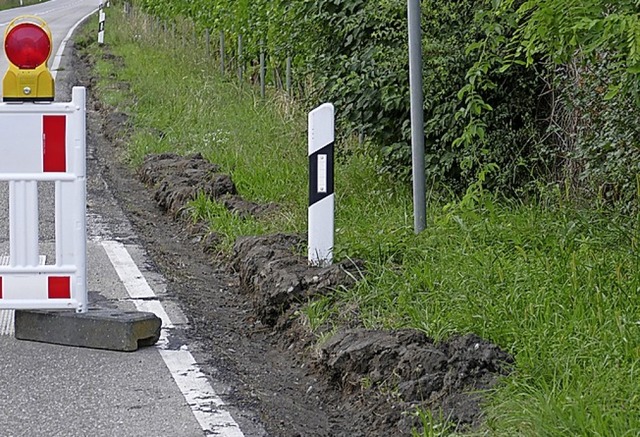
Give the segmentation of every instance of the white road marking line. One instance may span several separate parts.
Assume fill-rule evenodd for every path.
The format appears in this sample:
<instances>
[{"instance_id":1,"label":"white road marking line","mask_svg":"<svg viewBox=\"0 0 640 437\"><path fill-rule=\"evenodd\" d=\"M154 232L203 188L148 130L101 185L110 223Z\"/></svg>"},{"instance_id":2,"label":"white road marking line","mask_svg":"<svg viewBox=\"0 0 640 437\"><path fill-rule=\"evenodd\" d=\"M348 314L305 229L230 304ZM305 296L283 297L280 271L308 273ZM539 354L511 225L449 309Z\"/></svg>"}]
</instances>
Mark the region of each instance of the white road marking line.
<instances>
[{"instance_id":1,"label":"white road marking line","mask_svg":"<svg viewBox=\"0 0 640 437\"><path fill-rule=\"evenodd\" d=\"M88 14L83 17L73 25L61 43L57 51L51 68L52 72L53 79L56 80L57 72L61 63L63 53L66 45L72 36L74 31L79 25L96 12L99 8L95 8L92 12Z\"/></svg>"},{"instance_id":2,"label":"white road marking line","mask_svg":"<svg viewBox=\"0 0 640 437\"><path fill-rule=\"evenodd\" d=\"M167 350L169 330L174 326L162 305L157 299L152 299L156 296L123 244L115 241L102 241L102 245L118 275L139 311L149 311L153 312L162 319L163 325L160 341L157 346L159 352L177 385L191 409L194 416L207 435L215 435L223 437L244 437L242 431L229 412L224 409L225 404L212 388L206 376L200 369L187 346L182 346L180 350Z\"/></svg>"},{"instance_id":3,"label":"white road marking line","mask_svg":"<svg viewBox=\"0 0 640 437\"><path fill-rule=\"evenodd\" d=\"M132 298L137 299L155 298L156 296L130 255L122 243L106 240L101 243L113 265L119 277L123 283L127 291Z\"/></svg>"},{"instance_id":4,"label":"white road marking line","mask_svg":"<svg viewBox=\"0 0 640 437\"><path fill-rule=\"evenodd\" d=\"M235 421L227 411L223 409L224 404L213 390L206 377L199 369L191 353L187 350L160 350L160 354L171 372L176 383L182 392L196 419L207 434L226 437L245 437Z\"/></svg>"}]
</instances>

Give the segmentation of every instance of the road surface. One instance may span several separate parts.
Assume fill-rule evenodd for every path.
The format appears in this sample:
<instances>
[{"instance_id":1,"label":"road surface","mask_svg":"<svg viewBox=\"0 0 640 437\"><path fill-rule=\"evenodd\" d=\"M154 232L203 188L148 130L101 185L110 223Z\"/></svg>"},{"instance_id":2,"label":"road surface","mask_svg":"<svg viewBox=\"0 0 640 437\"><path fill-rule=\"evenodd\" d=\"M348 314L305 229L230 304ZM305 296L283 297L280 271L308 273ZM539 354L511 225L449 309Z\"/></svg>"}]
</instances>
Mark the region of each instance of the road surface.
<instances>
[{"instance_id":1,"label":"road surface","mask_svg":"<svg viewBox=\"0 0 640 437\"><path fill-rule=\"evenodd\" d=\"M212 388L212 383L201 372L181 333L186 327L186 318L166 294L165 279L144 266L150 265L144 250L136 244L136 237L105 183L96 171L92 144L88 144L88 285L90 304L154 312L163 319L163 334L158 346L129 353L94 350L18 341L13 338L13 311L0 311L0 436L66 436L179 436L219 435L228 437L250 435L242 432L229 410ZM49 24L54 40L53 54L49 62L56 75L56 101L69 101L72 84L66 81L70 50L63 45L79 23L98 9L96 0L52 0L41 4L0 12L0 32L16 15L31 14L41 16ZM52 256L54 243L53 183L39 183L40 251L44 256ZM0 182L0 261L9 254L8 182ZM7 62L3 53L0 57L0 70L5 73Z\"/></svg>"}]
</instances>

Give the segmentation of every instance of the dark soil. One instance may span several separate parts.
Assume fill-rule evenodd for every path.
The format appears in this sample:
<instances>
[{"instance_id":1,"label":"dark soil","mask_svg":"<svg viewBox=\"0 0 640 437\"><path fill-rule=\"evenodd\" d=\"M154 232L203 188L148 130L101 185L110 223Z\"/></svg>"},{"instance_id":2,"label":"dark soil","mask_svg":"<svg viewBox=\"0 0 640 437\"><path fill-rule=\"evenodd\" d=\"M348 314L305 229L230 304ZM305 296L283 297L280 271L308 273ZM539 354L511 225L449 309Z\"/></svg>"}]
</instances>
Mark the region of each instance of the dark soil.
<instances>
[{"instance_id":1,"label":"dark soil","mask_svg":"<svg viewBox=\"0 0 640 437\"><path fill-rule=\"evenodd\" d=\"M89 164L90 177L102 177L131 221L138 239L169 283L169 293L179 301L190 321L189 337L195 342L205 371L230 388L222 396L239 410L240 422L248 435L291 436L409 436L413 427L420 429L416 408L428 408L461 429L477 427L482 421L482 391L493 387L500 376L507 374L513 359L494 345L472 334L456 337L438 345L417 331L377 331L360 328L356 317L346 317L344 326L319 345L298 311L311 298L332 293L339 287L350 287L366 273L361 262L343 262L324 268L309 267L301 254L305 245L304 236L278 235L243 238L236 242L231 260L215 256L216 235L203 225L192 226L185 213L188 202L201 192L216 199L241 216L267 214L278 206L253 204L240 198L232 180L200 155L182 157L172 154L149 156L137 173L113 158L122 155L130 127L127 116L95 100L90 58L74 53L75 81L89 89L89 138L94 157Z\"/></svg>"}]
</instances>

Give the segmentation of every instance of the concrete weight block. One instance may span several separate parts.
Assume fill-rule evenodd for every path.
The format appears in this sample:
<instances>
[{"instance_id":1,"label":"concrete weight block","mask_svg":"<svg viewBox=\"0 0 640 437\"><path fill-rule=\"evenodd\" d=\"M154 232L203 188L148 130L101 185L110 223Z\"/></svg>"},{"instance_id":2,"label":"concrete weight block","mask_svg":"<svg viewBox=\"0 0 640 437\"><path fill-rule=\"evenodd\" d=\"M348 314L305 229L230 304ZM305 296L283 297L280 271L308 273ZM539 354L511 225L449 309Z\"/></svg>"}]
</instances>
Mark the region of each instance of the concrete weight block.
<instances>
[{"instance_id":1,"label":"concrete weight block","mask_svg":"<svg viewBox=\"0 0 640 437\"><path fill-rule=\"evenodd\" d=\"M115 309L91 309L83 314L68 310L15 310L15 339L72 346L119 351L134 351L141 347L150 346L156 343L160 337L161 321L155 314L147 312L129 311L123 311Z\"/></svg>"}]
</instances>

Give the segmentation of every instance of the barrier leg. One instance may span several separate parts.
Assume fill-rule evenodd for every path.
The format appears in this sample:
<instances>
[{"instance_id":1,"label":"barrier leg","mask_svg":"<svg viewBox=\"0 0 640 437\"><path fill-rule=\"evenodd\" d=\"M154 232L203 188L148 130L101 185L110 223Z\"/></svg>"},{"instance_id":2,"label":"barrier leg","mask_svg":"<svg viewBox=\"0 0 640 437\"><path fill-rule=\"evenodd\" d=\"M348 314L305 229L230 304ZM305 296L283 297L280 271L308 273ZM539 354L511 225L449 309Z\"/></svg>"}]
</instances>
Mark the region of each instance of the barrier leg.
<instances>
[{"instance_id":1,"label":"barrier leg","mask_svg":"<svg viewBox=\"0 0 640 437\"><path fill-rule=\"evenodd\" d=\"M58 267L69 265L75 265L77 269L72 287L74 296L80 304L78 312L87 312L86 269L86 228L84 200L85 196L84 178L80 178L75 182L56 182L55 193L56 225L56 263Z\"/></svg>"},{"instance_id":2,"label":"barrier leg","mask_svg":"<svg viewBox=\"0 0 640 437\"><path fill-rule=\"evenodd\" d=\"M38 191L37 182L33 181L10 181L10 267L23 266L35 267L39 265L39 234L38 211Z\"/></svg>"}]
</instances>

